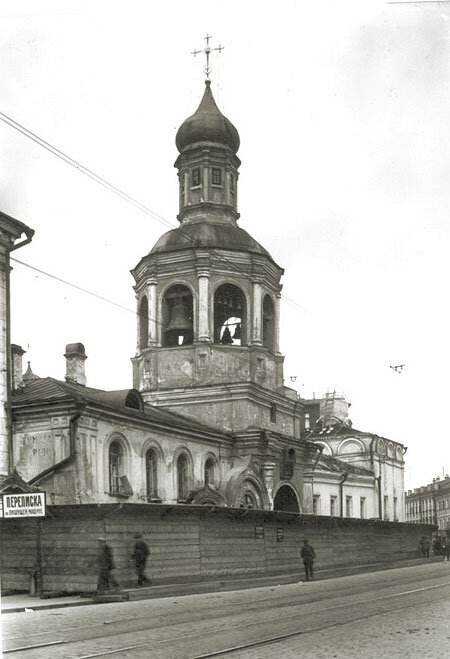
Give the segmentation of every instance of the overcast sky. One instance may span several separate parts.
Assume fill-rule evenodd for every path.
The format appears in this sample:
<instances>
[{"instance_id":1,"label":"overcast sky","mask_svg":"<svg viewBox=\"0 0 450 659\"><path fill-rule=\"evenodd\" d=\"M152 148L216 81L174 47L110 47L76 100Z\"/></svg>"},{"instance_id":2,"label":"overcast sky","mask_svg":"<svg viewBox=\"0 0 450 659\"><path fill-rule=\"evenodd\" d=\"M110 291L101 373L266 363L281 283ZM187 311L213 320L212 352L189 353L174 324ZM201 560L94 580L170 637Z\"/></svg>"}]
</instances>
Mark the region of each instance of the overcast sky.
<instances>
[{"instance_id":1,"label":"overcast sky","mask_svg":"<svg viewBox=\"0 0 450 659\"><path fill-rule=\"evenodd\" d=\"M304 397L334 389L347 395L353 426L406 444L406 486L417 487L450 470L449 429L447 425L449 353L450 66L450 2L425 3L254 1L132 2L59 0L3 1L0 10L0 111L129 194L176 226L178 195L174 137L181 122L195 111L203 93L203 61L189 53L204 46L204 34L213 35L212 46L224 45L224 52L213 56L212 89L219 106L241 133L240 224L270 251L275 261L285 268L283 293L299 305L282 304L281 348L285 357L286 384L297 388ZM86 345L88 385L109 389L131 387L131 360L136 346L135 302L130 271L167 229L0 120L1 210L35 228L33 243L12 256L116 302L130 311L102 302L15 262L12 277L12 341L23 345L36 374L64 379L66 343L81 341ZM406 363L402 374L388 367Z\"/></svg>"}]
</instances>

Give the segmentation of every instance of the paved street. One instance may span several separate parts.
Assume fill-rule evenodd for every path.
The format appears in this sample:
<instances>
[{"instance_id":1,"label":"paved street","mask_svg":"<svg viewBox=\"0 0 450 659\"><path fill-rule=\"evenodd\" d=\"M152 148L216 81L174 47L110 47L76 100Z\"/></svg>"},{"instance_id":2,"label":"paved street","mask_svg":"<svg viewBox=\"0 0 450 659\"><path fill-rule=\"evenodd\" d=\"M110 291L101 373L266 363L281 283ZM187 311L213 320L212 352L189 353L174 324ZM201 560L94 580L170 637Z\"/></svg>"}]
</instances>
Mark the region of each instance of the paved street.
<instances>
[{"instance_id":1,"label":"paved street","mask_svg":"<svg viewBox=\"0 0 450 659\"><path fill-rule=\"evenodd\" d=\"M214 593L159 599L2 615L4 653L15 659L65 659L109 656L137 658L191 659L222 654L226 649L231 656L248 658L281 657L341 658L410 657L444 657L450 654L450 629L448 623L450 611L450 563L439 562L423 565L321 581L222 593Z\"/></svg>"}]
</instances>

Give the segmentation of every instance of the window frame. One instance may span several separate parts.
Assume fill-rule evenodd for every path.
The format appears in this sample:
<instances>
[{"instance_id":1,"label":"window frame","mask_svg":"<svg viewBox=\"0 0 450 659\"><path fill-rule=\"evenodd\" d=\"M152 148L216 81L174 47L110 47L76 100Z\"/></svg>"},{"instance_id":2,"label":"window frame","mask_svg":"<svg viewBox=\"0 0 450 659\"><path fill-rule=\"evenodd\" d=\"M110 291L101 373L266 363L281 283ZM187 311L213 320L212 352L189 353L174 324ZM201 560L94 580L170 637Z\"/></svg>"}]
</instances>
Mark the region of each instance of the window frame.
<instances>
[{"instance_id":1,"label":"window frame","mask_svg":"<svg viewBox=\"0 0 450 659\"><path fill-rule=\"evenodd\" d=\"M110 494L117 495L121 493L121 483L120 479L121 475L120 471L123 471L124 463L124 449L121 443L118 439L114 438L110 443L108 449L108 471L109 481L108 485ZM114 447L118 447L119 451L114 452ZM112 460L114 457L114 463Z\"/></svg>"}]
</instances>

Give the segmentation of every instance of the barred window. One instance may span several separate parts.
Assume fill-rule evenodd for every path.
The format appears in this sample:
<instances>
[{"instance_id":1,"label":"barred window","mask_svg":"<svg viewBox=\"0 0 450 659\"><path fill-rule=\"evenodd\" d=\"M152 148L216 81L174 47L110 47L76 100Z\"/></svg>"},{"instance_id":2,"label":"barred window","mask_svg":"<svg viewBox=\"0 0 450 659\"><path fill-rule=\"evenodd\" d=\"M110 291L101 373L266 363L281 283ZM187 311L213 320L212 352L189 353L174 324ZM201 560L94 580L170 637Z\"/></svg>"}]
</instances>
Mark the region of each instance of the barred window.
<instances>
[{"instance_id":1,"label":"barred window","mask_svg":"<svg viewBox=\"0 0 450 659\"><path fill-rule=\"evenodd\" d=\"M192 170L192 186L195 187L200 186L200 168L196 168Z\"/></svg>"},{"instance_id":2,"label":"barred window","mask_svg":"<svg viewBox=\"0 0 450 659\"><path fill-rule=\"evenodd\" d=\"M149 449L146 454L146 472L147 498L149 499L154 498L158 496L157 469L157 455L154 449Z\"/></svg>"},{"instance_id":3,"label":"barred window","mask_svg":"<svg viewBox=\"0 0 450 659\"><path fill-rule=\"evenodd\" d=\"M109 479L110 493L117 494L120 492L120 472L122 471L123 461L123 450L121 444L117 441L113 441L109 448Z\"/></svg>"}]
</instances>

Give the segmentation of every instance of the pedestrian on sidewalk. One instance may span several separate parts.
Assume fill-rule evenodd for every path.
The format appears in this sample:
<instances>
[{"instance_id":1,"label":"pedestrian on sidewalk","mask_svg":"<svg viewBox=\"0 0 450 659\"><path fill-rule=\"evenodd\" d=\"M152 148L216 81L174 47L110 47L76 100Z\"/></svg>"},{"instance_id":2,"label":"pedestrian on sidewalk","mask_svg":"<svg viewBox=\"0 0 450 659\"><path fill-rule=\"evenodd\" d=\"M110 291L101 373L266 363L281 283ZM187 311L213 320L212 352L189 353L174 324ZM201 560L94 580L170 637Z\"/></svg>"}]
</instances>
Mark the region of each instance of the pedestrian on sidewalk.
<instances>
[{"instance_id":1,"label":"pedestrian on sidewalk","mask_svg":"<svg viewBox=\"0 0 450 659\"><path fill-rule=\"evenodd\" d=\"M306 538L303 542L303 546L301 550L301 556L303 560L306 581L313 580L313 566L316 556L314 548L310 544Z\"/></svg>"},{"instance_id":2,"label":"pedestrian on sidewalk","mask_svg":"<svg viewBox=\"0 0 450 659\"><path fill-rule=\"evenodd\" d=\"M149 549L143 538L142 534L138 533L134 534L135 543L133 553L131 558L134 565L137 576L139 586L150 583L149 579L146 577L145 573L147 558L149 554Z\"/></svg>"},{"instance_id":3,"label":"pedestrian on sidewalk","mask_svg":"<svg viewBox=\"0 0 450 659\"><path fill-rule=\"evenodd\" d=\"M446 539L442 544L441 549L441 551L444 561L450 562L450 542Z\"/></svg>"},{"instance_id":4,"label":"pedestrian on sidewalk","mask_svg":"<svg viewBox=\"0 0 450 659\"><path fill-rule=\"evenodd\" d=\"M100 537L98 541L99 548L96 563L97 561L98 574L97 595L102 595L112 587L118 589L120 588L119 584L111 573L115 566L113 560L112 551L104 538Z\"/></svg>"},{"instance_id":5,"label":"pedestrian on sidewalk","mask_svg":"<svg viewBox=\"0 0 450 659\"><path fill-rule=\"evenodd\" d=\"M426 536L422 536L422 537L419 544L419 548L421 557L429 557L429 554L430 546L428 538Z\"/></svg>"}]
</instances>

